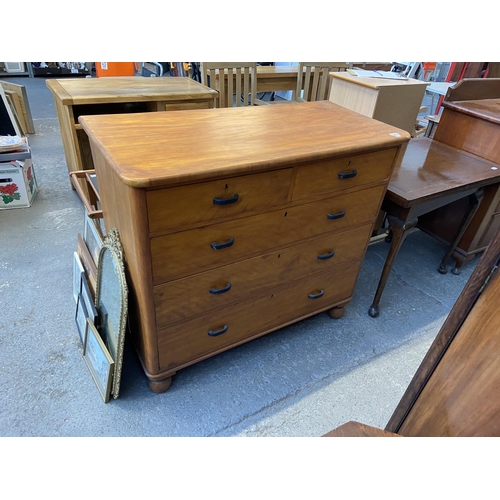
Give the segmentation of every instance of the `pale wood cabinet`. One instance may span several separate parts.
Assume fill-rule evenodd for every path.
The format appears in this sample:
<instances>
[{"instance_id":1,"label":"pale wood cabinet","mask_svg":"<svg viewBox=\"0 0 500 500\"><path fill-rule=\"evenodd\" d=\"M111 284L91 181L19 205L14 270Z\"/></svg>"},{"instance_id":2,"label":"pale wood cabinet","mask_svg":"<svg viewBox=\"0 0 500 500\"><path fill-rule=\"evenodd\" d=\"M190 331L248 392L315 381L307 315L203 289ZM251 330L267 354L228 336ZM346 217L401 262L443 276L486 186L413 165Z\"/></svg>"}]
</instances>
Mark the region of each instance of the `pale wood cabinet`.
<instances>
[{"instance_id":1,"label":"pale wood cabinet","mask_svg":"<svg viewBox=\"0 0 500 500\"><path fill-rule=\"evenodd\" d=\"M330 101L346 108L405 130L411 134L415 131L416 122L426 89L429 83L413 79L388 79L359 76L353 76L346 72L333 72L329 74L332 78L329 99Z\"/></svg>"},{"instance_id":2,"label":"pale wood cabinet","mask_svg":"<svg viewBox=\"0 0 500 500\"><path fill-rule=\"evenodd\" d=\"M371 232L400 149L411 138L407 133L324 101L286 106L228 108L148 114L79 117L90 140L99 186L106 229L117 228L122 242L131 297L132 336L153 391L161 392L169 388L172 375L189 365L321 311L339 318L352 295Z\"/></svg>"},{"instance_id":3,"label":"pale wood cabinet","mask_svg":"<svg viewBox=\"0 0 500 500\"><path fill-rule=\"evenodd\" d=\"M53 95L68 169L68 173L94 168L87 136L78 122L79 116L89 115L114 114L165 111L174 111L180 109L198 109L213 108L218 96L217 92L187 77L165 78L130 77L105 77L103 78L75 78L47 80L46 84Z\"/></svg>"}]
</instances>

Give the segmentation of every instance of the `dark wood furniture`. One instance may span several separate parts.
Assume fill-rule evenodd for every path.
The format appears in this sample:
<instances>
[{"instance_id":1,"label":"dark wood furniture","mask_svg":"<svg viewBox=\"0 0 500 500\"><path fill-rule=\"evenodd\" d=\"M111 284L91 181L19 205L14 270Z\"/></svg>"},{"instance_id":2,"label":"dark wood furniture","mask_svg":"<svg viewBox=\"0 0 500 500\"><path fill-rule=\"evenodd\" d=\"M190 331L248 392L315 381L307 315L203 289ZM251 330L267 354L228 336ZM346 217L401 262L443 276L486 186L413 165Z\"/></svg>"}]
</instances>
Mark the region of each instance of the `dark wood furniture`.
<instances>
[{"instance_id":1,"label":"dark wood furniture","mask_svg":"<svg viewBox=\"0 0 500 500\"><path fill-rule=\"evenodd\" d=\"M326 434L327 437L346 436L388 436L396 435L416 437L434 437L443 436L465 437L469 436L486 437L500 436L500 421L498 417L500 410L500 318L498 314L498 298L500 294L500 279L498 268L500 261L500 234L498 232L479 262L427 353L384 430L364 425L357 422L350 422Z\"/></svg>"},{"instance_id":2,"label":"dark wood furniture","mask_svg":"<svg viewBox=\"0 0 500 500\"><path fill-rule=\"evenodd\" d=\"M460 82L449 90L443 103L443 112L434 136L434 140L476 155L496 164L500 163L500 79L468 79ZM452 272L458 273L461 266L468 260L472 259L476 253L483 251L500 228L500 183L495 183L485 188L483 198L477 212L452 254L457 264ZM419 220L419 227L446 244L451 241L468 207L467 200L463 199L427 214Z\"/></svg>"},{"instance_id":3,"label":"dark wood furniture","mask_svg":"<svg viewBox=\"0 0 500 500\"><path fill-rule=\"evenodd\" d=\"M167 391L173 375L182 368L321 311L329 311L332 317L339 317L350 300L377 215L400 149L411 138L408 133L323 100L288 106L244 107L128 115L80 116L80 121L90 140L97 175L106 229L117 228L123 245L130 296L133 340L153 391Z\"/></svg>"},{"instance_id":4,"label":"dark wood furniture","mask_svg":"<svg viewBox=\"0 0 500 500\"><path fill-rule=\"evenodd\" d=\"M439 267L442 273L446 271L448 261L477 211L485 189L500 182L500 165L495 165L477 156L427 138L421 138L410 141L399 165L394 169L389 186L382 205L382 210L386 212L391 234L391 245L372 304L369 309L369 315L376 318L379 314L379 303L395 259L408 231L419 224L422 216L459 199L466 206L450 238L448 249Z\"/></svg>"}]
</instances>

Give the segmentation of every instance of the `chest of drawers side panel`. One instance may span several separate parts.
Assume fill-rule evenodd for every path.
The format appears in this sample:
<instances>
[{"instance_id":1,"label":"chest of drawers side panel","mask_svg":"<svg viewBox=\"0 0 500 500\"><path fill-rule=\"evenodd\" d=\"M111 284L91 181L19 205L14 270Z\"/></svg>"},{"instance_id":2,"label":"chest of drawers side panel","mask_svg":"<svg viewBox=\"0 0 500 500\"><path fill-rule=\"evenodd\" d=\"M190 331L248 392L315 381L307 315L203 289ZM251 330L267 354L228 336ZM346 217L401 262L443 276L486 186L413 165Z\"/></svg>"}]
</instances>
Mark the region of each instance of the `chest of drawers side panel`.
<instances>
[{"instance_id":1,"label":"chest of drawers side panel","mask_svg":"<svg viewBox=\"0 0 500 500\"><path fill-rule=\"evenodd\" d=\"M97 148L92 147L91 143L92 150L100 192L106 229L117 228L123 248L127 281L129 289L129 312L132 338L146 371L153 374L158 372L158 357L150 254L145 193L143 189L135 189L122 183L114 172L107 164L106 160Z\"/></svg>"}]
</instances>

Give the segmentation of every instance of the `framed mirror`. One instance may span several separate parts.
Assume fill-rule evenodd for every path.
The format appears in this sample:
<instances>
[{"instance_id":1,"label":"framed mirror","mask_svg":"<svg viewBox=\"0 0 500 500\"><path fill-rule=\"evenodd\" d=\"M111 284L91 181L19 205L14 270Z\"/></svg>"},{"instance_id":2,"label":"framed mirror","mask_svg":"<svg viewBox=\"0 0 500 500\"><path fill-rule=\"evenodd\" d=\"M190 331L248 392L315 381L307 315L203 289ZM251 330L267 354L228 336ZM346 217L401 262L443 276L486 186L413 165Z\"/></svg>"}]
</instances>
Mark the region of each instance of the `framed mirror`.
<instances>
[{"instance_id":1,"label":"framed mirror","mask_svg":"<svg viewBox=\"0 0 500 500\"><path fill-rule=\"evenodd\" d=\"M106 236L99 253L95 303L99 317L99 332L114 362L111 392L114 399L118 397L121 377L128 305L128 289L124 270L123 253L117 229L113 228Z\"/></svg>"}]
</instances>

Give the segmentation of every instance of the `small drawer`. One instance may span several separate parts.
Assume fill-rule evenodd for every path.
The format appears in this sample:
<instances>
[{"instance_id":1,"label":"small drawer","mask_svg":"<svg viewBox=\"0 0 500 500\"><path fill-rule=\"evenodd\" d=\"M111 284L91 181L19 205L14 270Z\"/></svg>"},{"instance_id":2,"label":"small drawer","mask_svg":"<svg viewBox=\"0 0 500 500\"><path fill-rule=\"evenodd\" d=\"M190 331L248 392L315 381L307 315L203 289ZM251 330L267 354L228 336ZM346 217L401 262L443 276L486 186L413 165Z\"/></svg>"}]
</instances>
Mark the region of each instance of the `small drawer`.
<instances>
[{"instance_id":1,"label":"small drawer","mask_svg":"<svg viewBox=\"0 0 500 500\"><path fill-rule=\"evenodd\" d=\"M157 328L163 328L170 324L185 320L218 308L259 296L267 290L282 286L293 281L319 273L329 272L338 266L361 260L365 252L371 230L371 223L354 229L334 233L280 250L158 286L154 289Z\"/></svg>"},{"instance_id":2,"label":"small drawer","mask_svg":"<svg viewBox=\"0 0 500 500\"><path fill-rule=\"evenodd\" d=\"M315 199L343 190L387 180L391 174L395 157L397 152L397 147L372 153L353 155L336 159L324 161L298 167L292 197L293 201Z\"/></svg>"},{"instance_id":3,"label":"small drawer","mask_svg":"<svg viewBox=\"0 0 500 500\"><path fill-rule=\"evenodd\" d=\"M166 282L230 264L241 260L322 235L375 222L386 186L377 186L354 193L331 198L240 219L151 238L151 254L154 285L158 285Z\"/></svg>"},{"instance_id":4,"label":"small drawer","mask_svg":"<svg viewBox=\"0 0 500 500\"><path fill-rule=\"evenodd\" d=\"M360 267L360 262L347 266L342 266L332 272L315 276L253 299L220 309L158 331L158 338L160 370L176 369L222 351L273 330L295 320L333 307L350 299Z\"/></svg>"},{"instance_id":5,"label":"small drawer","mask_svg":"<svg viewBox=\"0 0 500 500\"><path fill-rule=\"evenodd\" d=\"M151 235L159 234L170 229L227 219L245 213L259 213L264 212L273 207L281 205L287 202L291 179L292 169L284 169L275 171L184 186L148 191L147 196L149 227Z\"/></svg>"}]
</instances>

